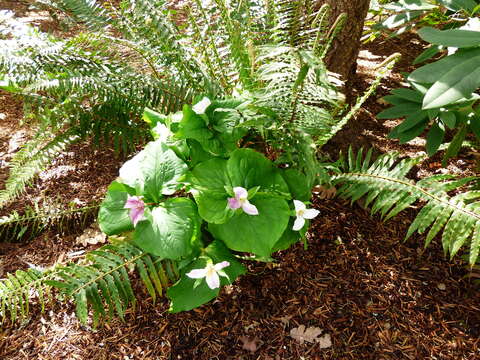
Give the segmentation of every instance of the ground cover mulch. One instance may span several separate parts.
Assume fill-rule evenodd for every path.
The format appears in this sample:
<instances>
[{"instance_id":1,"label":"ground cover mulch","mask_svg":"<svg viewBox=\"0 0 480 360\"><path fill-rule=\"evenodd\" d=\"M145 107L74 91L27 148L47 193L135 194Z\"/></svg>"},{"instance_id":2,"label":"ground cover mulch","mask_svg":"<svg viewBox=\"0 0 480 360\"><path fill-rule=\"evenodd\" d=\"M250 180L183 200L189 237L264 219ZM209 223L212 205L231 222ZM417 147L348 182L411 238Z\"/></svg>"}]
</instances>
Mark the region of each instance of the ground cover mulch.
<instances>
[{"instance_id":1,"label":"ground cover mulch","mask_svg":"<svg viewBox=\"0 0 480 360\"><path fill-rule=\"evenodd\" d=\"M138 302L136 309L129 312L124 323L116 319L96 329L81 326L75 317L72 303L52 302L42 315L34 304L30 319L14 325L7 322L0 330L0 359L99 359L267 359L480 359L480 286L476 284L480 273L470 271L458 257L452 260L445 259L438 239L425 250L420 236L414 236L406 242L402 240L417 211L412 208L386 223L369 215L368 210L340 199L321 199L316 195L314 205L322 214L312 223L307 251L301 244L275 255L276 262L271 264L259 263L249 264L249 273L230 287L225 288L218 299L190 312L175 314L168 314L168 303L163 299L154 304L140 285L136 283ZM374 116L386 106L378 99L402 82L401 71L410 71L411 60L424 48L418 38L408 34L398 39L377 41L364 47L359 59L359 73L356 89L360 94L373 79L375 65L397 50L404 55L399 65L384 81L357 116L324 148L333 159L350 145L375 147L377 153L395 151L406 157L418 156L424 152L424 142L417 140L405 145L386 139L386 135L399 121L380 121ZM8 206L18 210L38 199L55 197L64 204L75 203L81 205L100 199L110 181L114 179L122 161L108 148L93 150L89 144L78 144L68 149L35 182L25 195ZM85 247L75 240L84 228L79 227L70 234L60 235L53 229L38 236L28 243L0 243L0 275L32 264L44 266L67 261L71 255L92 249L94 245ZM0 94L0 151L0 189L6 179L10 158L29 137L28 128L17 125L23 113L21 102L7 94ZM446 170L440 164L441 154L421 162L414 176L424 176L447 171L459 175L473 174L478 156L475 151L464 149L457 158L450 160ZM320 328L331 337L332 345L322 349L319 343L300 343L290 336L290 331L301 325ZM14 9L21 6L24 13L28 2L0 1L0 8L6 4Z\"/></svg>"},{"instance_id":2,"label":"ground cover mulch","mask_svg":"<svg viewBox=\"0 0 480 360\"><path fill-rule=\"evenodd\" d=\"M0 336L0 359L287 359L476 359L480 357L480 324L479 291L468 271L460 262L445 260L437 243L424 252L418 237L403 243L402 239L412 215L407 213L387 223L370 217L366 210L337 199L329 200L315 199L315 207L322 213L314 223L307 252L301 244L275 256L278 262L271 264L249 264L249 273L229 288L225 289L217 300L193 311L177 314L166 314L168 305L164 300L154 306L142 290L138 292L139 303L135 312L128 315L125 323L116 320L96 330L81 327L74 317L72 306L54 304L42 317L37 313L22 327L7 327ZM318 344L300 344L289 336L290 330L302 324L321 328L332 337L332 347L321 350Z\"/></svg>"}]
</instances>

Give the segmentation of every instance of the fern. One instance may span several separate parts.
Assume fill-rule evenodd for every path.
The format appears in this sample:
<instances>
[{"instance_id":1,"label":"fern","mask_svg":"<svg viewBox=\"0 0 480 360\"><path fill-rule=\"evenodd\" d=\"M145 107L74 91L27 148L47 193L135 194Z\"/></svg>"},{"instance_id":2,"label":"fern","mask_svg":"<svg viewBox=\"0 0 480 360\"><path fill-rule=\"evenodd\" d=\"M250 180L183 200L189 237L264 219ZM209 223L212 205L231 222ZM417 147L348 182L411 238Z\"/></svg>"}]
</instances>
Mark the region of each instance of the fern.
<instances>
[{"instance_id":1,"label":"fern","mask_svg":"<svg viewBox=\"0 0 480 360\"><path fill-rule=\"evenodd\" d=\"M93 204L80 208L72 208L64 209L62 205L58 204L44 204L40 205L36 203L32 206L27 207L21 215L16 210L7 215L0 218L0 241L6 241L11 242L24 240L29 240L49 229L55 229L61 234L69 233L73 228L82 227L95 216L99 205Z\"/></svg>"},{"instance_id":2,"label":"fern","mask_svg":"<svg viewBox=\"0 0 480 360\"><path fill-rule=\"evenodd\" d=\"M372 214L379 213L386 221L421 199L425 204L409 228L406 236L407 240L415 232L422 234L429 230L424 241L427 247L435 236L441 233L441 239L444 251L452 257L456 255L460 248L465 245L469 246L470 253L469 261L472 266L477 261L480 248L480 192L476 190L462 191L463 187L479 181L476 177L459 178L449 175L438 175L423 179L415 183L406 176L420 159L406 159L398 161L398 156L391 154L381 155L375 162L370 162L372 153L370 149L364 160L360 150L356 156L350 148L347 160L341 160L341 173L333 176L332 183L338 187L338 195L356 201L365 196L365 206L371 205ZM451 195L452 190L458 194Z\"/></svg>"},{"instance_id":3,"label":"fern","mask_svg":"<svg viewBox=\"0 0 480 360\"><path fill-rule=\"evenodd\" d=\"M9 314L12 322L26 318L29 314L30 304L32 297L36 297L40 301L42 313L44 311L46 302L50 297L50 288L45 283L52 274L51 269L41 270L33 267L25 271L23 270L18 270L13 274L7 274L7 278L0 281L0 317L3 323Z\"/></svg>"},{"instance_id":4,"label":"fern","mask_svg":"<svg viewBox=\"0 0 480 360\"><path fill-rule=\"evenodd\" d=\"M46 301L52 293L57 297L66 296L73 299L75 303L77 316L84 325L89 319L89 309L91 309L94 325L98 325L102 318L110 318L116 314L123 319L127 308L135 306L136 300L132 284L132 271L135 270L153 301L163 293L163 289L170 283L177 280L178 274L174 264L145 253L133 245L123 241L115 244L109 244L88 253L84 261L63 266L57 265L44 270L32 268L26 271L18 271L14 274L8 274L6 279L0 280L0 315L4 320L9 314L12 321L27 317L29 313L29 305L34 297L38 298L43 308ZM60 293L54 293L52 287L56 289Z\"/></svg>"}]
</instances>

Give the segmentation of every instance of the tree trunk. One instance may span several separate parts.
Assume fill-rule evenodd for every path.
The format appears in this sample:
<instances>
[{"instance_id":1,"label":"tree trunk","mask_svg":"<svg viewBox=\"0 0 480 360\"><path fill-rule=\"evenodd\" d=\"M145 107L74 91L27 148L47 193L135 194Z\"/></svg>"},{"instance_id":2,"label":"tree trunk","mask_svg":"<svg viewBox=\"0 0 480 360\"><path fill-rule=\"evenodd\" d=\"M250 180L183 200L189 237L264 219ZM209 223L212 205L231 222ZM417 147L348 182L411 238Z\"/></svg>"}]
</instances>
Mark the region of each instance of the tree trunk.
<instances>
[{"instance_id":1,"label":"tree trunk","mask_svg":"<svg viewBox=\"0 0 480 360\"><path fill-rule=\"evenodd\" d=\"M332 23L340 13L346 13L348 17L343 29L334 41L327 60L327 66L329 70L340 74L347 83L347 90L350 86L356 71L356 63L359 51L361 37L366 16L368 12L370 0L318 0L317 5L319 7L325 3L330 4L332 11Z\"/></svg>"}]
</instances>

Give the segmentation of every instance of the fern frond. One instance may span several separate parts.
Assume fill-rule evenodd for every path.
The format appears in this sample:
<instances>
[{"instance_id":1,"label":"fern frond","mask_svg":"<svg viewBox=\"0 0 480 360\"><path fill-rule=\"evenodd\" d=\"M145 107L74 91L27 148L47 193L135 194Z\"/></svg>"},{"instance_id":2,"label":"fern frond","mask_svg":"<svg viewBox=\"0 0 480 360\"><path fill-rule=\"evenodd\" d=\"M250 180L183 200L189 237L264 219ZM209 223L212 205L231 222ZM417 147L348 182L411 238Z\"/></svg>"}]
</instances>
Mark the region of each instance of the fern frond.
<instances>
[{"instance_id":1,"label":"fern frond","mask_svg":"<svg viewBox=\"0 0 480 360\"><path fill-rule=\"evenodd\" d=\"M415 183L406 176L419 159L409 159L398 161L398 157L393 154L382 155L374 162L370 164L371 150L363 160L362 150L355 156L350 148L347 160L342 161L341 173L333 176L332 183L338 187L338 194L353 201L365 197L365 206L371 205L372 214L380 213L383 218L389 219L410 206L418 200L423 200L425 204L412 223L406 235L407 240L414 232L422 234L429 229L425 241L427 247L435 236L440 232L444 251L452 257L457 253L462 246L469 245L470 251L469 261L472 265L476 262L479 250L480 208L480 192L475 190L461 192L463 187L473 182L479 182L477 177L458 178L448 175L440 175L427 178ZM453 191L460 192L454 196L449 194Z\"/></svg>"},{"instance_id":2,"label":"fern frond","mask_svg":"<svg viewBox=\"0 0 480 360\"><path fill-rule=\"evenodd\" d=\"M74 227L84 227L88 220L94 218L98 210L99 204L93 204L79 208L72 208L64 209L62 205L56 204L44 204L40 205L36 203L32 206L27 207L20 215L16 210L7 215L0 218L0 241L12 242L29 240L48 229L56 229L60 234L64 234L68 232Z\"/></svg>"},{"instance_id":3,"label":"fern frond","mask_svg":"<svg viewBox=\"0 0 480 360\"><path fill-rule=\"evenodd\" d=\"M110 318L116 314L123 319L127 307L135 307L136 299L132 285L132 272L137 273L148 293L155 303L157 297L162 295L164 288L179 279L175 264L147 254L127 242L122 241L114 244L109 244L88 253L85 259L79 263L71 263L63 266L58 265L45 269L39 269L32 267L26 271L20 270L13 274L8 274L5 279L0 280L0 319L5 320L9 314L12 322L28 317L31 300L37 298L41 305L43 311L47 300L60 295L71 297L75 302L77 316L82 323L86 323L89 316L89 308L91 308L94 325L97 325L102 318ZM52 287L58 290L59 294L54 293Z\"/></svg>"},{"instance_id":4,"label":"fern frond","mask_svg":"<svg viewBox=\"0 0 480 360\"><path fill-rule=\"evenodd\" d=\"M43 131L33 140L24 145L22 149L16 153L11 161L9 177L5 184L5 189L0 190L0 207L24 191L26 185L31 182L35 175L46 167L58 154L66 149L70 145L79 140L79 136L73 131L67 131L59 135L55 135L47 131Z\"/></svg>"},{"instance_id":5,"label":"fern frond","mask_svg":"<svg viewBox=\"0 0 480 360\"><path fill-rule=\"evenodd\" d=\"M117 244L109 244L87 254L85 262L78 264L70 264L58 269L55 280L47 281L50 285L54 286L66 295L74 299L76 306L76 312L79 319L83 324L88 321L89 306L92 311L94 325L98 324L101 319L105 317L109 318L116 314L123 319L126 309L131 306L135 306L136 300L129 273L135 269L154 302L157 296L162 294L163 288L177 278L170 278L166 268L172 265L153 256L145 253L136 247L126 242L121 242Z\"/></svg>"},{"instance_id":6,"label":"fern frond","mask_svg":"<svg viewBox=\"0 0 480 360\"><path fill-rule=\"evenodd\" d=\"M44 310L46 301L51 298L51 294L50 287L45 283L52 275L52 269L41 270L33 267L27 270L18 270L13 274L7 274L7 278L0 280L0 317L3 323L8 316L12 322L24 319L29 315L29 309L32 298L36 297L41 305L42 313Z\"/></svg>"},{"instance_id":7,"label":"fern frond","mask_svg":"<svg viewBox=\"0 0 480 360\"><path fill-rule=\"evenodd\" d=\"M107 26L111 23L111 17L106 8L101 5L99 1L93 0L40 0L41 3L54 9L62 11L66 13L94 30L100 30Z\"/></svg>"}]
</instances>

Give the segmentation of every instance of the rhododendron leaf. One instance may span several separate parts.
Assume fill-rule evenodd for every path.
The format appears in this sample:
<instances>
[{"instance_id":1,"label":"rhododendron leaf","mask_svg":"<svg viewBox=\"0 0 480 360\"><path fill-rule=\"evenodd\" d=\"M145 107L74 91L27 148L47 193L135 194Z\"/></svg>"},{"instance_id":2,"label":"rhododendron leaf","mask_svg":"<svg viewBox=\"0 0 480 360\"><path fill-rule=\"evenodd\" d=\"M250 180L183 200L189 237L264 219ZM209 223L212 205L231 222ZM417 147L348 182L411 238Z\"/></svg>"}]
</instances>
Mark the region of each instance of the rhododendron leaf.
<instances>
[{"instance_id":1,"label":"rhododendron leaf","mask_svg":"<svg viewBox=\"0 0 480 360\"><path fill-rule=\"evenodd\" d=\"M218 294L220 289L210 289L204 279L198 282L198 286L194 287L196 280L188 277L185 274L195 269L205 268L209 257L214 264L227 261L231 264L221 270L229 277L220 276L220 282L221 286L231 284L239 276L246 272L245 267L235 258L224 244L220 240L216 240L205 249L204 253L206 257L199 258L183 269L183 275L179 281L167 290L167 295L171 301L170 312L176 313L177 312L190 310L199 306L215 298Z\"/></svg>"},{"instance_id":2,"label":"rhododendron leaf","mask_svg":"<svg viewBox=\"0 0 480 360\"><path fill-rule=\"evenodd\" d=\"M251 216L243 212L237 212L225 224L209 224L209 231L217 238L223 241L229 248L237 251L248 252L265 257L270 255L274 246L280 238L287 227L290 217L290 210L286 200L279 196L257 193L255 197L250 202L258 208L259 215Z\"/></svg>"},{"instance_id":3,"label":"rhododendron leaf","mask_svg":"<svg viewBox=\"0 0 480 360\"><path fill-rule=\"evenodd\" d=\"M112 235L135 229L129 215L129 210L124 207L129 194L135 194L134 189L131 188L124 184L114 181L109 186L106 196L101 205L99 210L98 219L99 225L101 230L108 235Z\"/></svg>"},{"instance_id":4,"label":"rhododendron leaf","mask_svg":"<svg viewBox=\"0 0 480 360\"><path fill-rule=\"evenodd\" d=\"M200 223L195 205L190 199L184 198L174 198L168 200L160 206L156 207L150 211L145 211L145 217L150 221L142 221L138 223L134 235L134 243L148 253L168 259L178 259L187 256L191 253L199 235L200 227Z\"/></svg>"}]
</instances>

